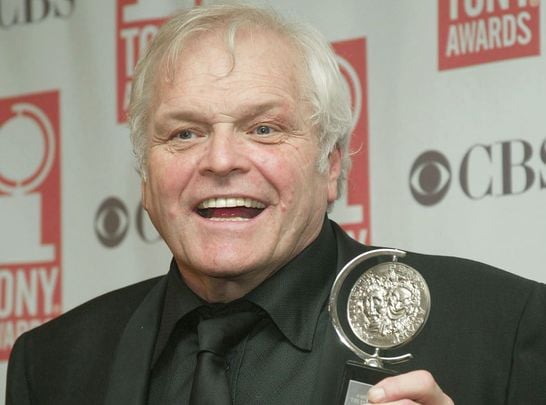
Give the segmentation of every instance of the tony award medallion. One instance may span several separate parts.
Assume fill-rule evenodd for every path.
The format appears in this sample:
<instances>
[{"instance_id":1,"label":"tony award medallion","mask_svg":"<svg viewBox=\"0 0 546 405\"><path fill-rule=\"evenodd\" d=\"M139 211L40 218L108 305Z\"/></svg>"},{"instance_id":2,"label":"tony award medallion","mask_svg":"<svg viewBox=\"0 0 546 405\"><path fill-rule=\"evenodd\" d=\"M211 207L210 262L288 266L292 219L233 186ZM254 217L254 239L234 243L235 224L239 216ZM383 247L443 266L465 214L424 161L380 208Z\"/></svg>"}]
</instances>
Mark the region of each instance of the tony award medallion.
<instances>
[{"instance_id":1,"label":"tony award medallion","mask_svg":"<svg viewBox=\"0 0 546 405\"><path fill-rule=\"evenodd\" d=\"M427 284L418 271L397 259L405 257L405 252L394 249L377 249L359 255L346 264L337 276L331 290L329 302L329 310L333 325L342 343L355 353L362 361L347 361L345 370L343 383L339 396L338 405L360 405L367 404L367 391L375 384L387 376L397 374L393 371L383 366L403 362L412 358L411 353L387 358L381 351L398 348L412 340L421 330L425 324L430 311L430 294ZM386 256L388 260L367 268L364 262L381 257ZM363 345L373 349L373 353L367 352Z\"/></svg>"}]
</instances>

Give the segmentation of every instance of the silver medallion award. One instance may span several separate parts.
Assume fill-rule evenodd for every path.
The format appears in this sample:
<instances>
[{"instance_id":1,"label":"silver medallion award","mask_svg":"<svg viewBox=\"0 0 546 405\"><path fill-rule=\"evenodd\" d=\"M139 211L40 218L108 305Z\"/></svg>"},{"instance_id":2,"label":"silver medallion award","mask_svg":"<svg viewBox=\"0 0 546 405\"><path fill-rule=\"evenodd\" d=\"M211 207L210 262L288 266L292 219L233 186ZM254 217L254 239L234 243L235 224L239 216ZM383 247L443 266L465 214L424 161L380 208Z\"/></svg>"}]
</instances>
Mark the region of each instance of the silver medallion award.
<instances>
[{"instance_id":1,"label":"silver medallion award","mask_svg":"<svg viewBox=\"0 0 546 405\"><path fill-rule=\"evenodd\" d=\"M341 341L361 359L361 361L347 361L343 383L340 391L338 405L360 405L367 404L367 391L375 384L387 376L397 374L394 370L386 369L383 365L405 362L413 357L409 354L393 357L382 356L381 350L398 348L408 342L420 332L427 320L430 309L430 295L428 287L424 279L417 270L399 261L406 253L395 249L377 249L359 255L346 264L337 276L332 287L329 302L329 310L333 325ZM386 256L387 260L373 266L366 266L366 261ZM373 349L373 353L369 353L363 348L363 344Z\"/></svg>"}]
</instances>

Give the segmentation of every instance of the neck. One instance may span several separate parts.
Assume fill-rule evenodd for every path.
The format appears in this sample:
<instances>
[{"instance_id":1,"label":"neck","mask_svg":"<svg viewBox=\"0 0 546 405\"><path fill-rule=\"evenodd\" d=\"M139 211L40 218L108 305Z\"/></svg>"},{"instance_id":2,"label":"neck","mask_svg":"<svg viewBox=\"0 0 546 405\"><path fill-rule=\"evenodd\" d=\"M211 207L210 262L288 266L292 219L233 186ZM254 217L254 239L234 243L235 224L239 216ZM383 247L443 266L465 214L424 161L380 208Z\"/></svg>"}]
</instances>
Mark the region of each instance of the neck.
<instances>
[{"instance_id":1,"label":"neck","mask_svg":"<svg viewBox=\"0 0 546 405\"><path fill-rule=\"evenodd\" d=\"M198 274L190 271L186 271L179 265L178 267L183 280L190 289L203 300L209 303L228 303L244 296L270 277L278 268L268 272L258 271L241 275L223 275L217 276Z\"/></svg>"}]
</instances>

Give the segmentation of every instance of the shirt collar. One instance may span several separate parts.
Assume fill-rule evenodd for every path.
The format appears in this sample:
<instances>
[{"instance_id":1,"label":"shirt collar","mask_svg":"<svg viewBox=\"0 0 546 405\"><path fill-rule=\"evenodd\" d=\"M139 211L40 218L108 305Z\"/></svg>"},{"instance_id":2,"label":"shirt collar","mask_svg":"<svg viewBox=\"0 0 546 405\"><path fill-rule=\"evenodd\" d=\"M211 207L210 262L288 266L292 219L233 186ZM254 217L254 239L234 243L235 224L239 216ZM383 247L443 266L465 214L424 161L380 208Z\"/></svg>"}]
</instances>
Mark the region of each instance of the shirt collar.
<instances>
[{"instance_id":1,"label":"shirt collar","mask_svg":"<svg viewBox=\"0 0 546 405\"><path fill-rule=\"evenodd\" d=\"M247 294L245 298L265 310L282 333L292 344L303 350L311 350L319 316L326 305L331 286L335 277L337 257L336 237L329 220L325 219L320 235L296 257L251 292Z\"/></svg>"}]
</instances>

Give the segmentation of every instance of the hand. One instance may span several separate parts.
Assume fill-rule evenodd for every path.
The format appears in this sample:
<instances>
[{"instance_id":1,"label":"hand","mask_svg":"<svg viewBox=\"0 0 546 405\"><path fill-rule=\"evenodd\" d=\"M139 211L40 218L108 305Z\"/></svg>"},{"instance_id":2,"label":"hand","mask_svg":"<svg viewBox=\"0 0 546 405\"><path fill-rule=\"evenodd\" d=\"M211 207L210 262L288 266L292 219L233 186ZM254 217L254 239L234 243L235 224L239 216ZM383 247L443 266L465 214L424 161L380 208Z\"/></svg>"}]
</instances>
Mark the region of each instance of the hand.
<instances>
[{"instance_id":1,"label":"hand","mask_svg":"<svg viewBox=\"0 0 546 405\"><path fill-rule=\"evenodd\" d=\"M412 404L435 405L454 405L453 401L443 392L433 377L428 371L420 370L386 378L371 388L368 394L368 399L371 404L408 405Z\"/></svg>"}]
</instances>

